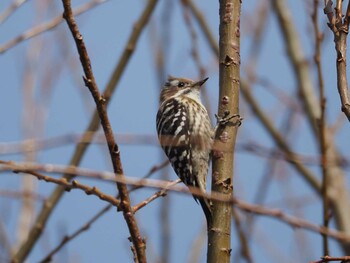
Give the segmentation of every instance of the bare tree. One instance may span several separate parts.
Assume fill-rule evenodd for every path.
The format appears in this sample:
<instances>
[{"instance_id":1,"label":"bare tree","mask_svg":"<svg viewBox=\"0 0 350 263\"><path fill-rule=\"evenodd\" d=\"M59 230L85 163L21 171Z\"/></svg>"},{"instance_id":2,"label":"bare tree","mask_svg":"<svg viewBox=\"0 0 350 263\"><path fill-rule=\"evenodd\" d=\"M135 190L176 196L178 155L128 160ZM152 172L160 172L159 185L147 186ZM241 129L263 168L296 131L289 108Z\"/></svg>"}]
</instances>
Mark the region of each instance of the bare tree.
<instances>
[{"instance_id":1,"label":"bare tree","mask_svg":"<svg viewBox=\"0 0 350 263\"><path fill-rule=\"evenodd\" d=\"M0 67L2 79L0 102L0 169L2 173L0 192L0 262L89 262L93 256L105 261L146 262L350 262L350 219L348 136L349 107L346 60L347 37L349 28L350 1L239 0L201 1L127 1L89 0L76 7L70 0L54 1L22 1L12 0L0 6L0 21L2 33L0 39ZM204 103L215 125L214 116L237 116L224 125L218 125L212 156L213 164L208 176L211 186L206 193L180 183L160 151L156 137L155 118L160 90L168 74L198 79L210 78L202 91ZM191 194L211 199L213 222L207 229L201 208L191 198Z\"/></svg>"}]
</instances>

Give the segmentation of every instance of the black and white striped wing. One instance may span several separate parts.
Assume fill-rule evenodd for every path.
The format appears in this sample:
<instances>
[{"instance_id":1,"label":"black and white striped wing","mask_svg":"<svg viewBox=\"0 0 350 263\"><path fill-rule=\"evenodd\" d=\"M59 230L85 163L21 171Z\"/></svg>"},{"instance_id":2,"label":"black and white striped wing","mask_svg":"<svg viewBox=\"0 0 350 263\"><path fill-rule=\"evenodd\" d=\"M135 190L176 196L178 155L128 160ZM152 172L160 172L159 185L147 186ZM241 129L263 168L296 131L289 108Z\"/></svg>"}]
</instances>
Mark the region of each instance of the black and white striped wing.
<instances>
[{"instance_id":1,"label":"black and white striped wing","mask_svg":"<svg viewBox=\"0 0 350 263\"><path fill-rule=\"evenodd\" d=\"M190 143L190 126L187 109L186 105L181 103L176 99L171 99L164 102L161 106L157 114L157 130L160 143L162 148L169 159L173 168L180 179L187 185L195 186L195 183L192 174L192 146Z\"/></svg>"}]
</instances>

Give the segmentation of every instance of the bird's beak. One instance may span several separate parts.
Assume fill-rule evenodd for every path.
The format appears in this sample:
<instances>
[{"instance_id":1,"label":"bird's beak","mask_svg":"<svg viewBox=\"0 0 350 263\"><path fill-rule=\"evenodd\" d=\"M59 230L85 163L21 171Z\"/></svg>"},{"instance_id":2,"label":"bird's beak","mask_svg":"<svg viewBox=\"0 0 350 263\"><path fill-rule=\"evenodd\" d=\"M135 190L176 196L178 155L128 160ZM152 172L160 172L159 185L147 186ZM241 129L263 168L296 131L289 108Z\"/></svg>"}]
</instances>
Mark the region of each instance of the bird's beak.
<instances>
[{"instance_id":1,"label":"bird's beak","mask_svg":"<svg viewBox=\"0 0 350 263\"><path fill-rule=\"evenodd\" d=\"M194 83L192 86L193 87L199 87L203 85L209 78L208 77L204 79Z\"/></svg>"}]
</instances>

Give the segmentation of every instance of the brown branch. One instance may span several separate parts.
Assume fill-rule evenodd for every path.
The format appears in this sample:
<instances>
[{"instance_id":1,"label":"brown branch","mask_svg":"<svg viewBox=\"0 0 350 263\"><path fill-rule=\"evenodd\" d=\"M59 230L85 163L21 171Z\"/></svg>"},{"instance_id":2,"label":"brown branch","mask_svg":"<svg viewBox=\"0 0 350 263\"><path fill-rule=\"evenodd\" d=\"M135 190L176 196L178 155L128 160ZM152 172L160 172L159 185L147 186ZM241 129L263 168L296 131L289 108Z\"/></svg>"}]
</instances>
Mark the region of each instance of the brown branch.
<instances>
[{"instance_id":1,"label":"brown branch","mask_svg":"<svg viewBox=\"0 0 350 263\"><path fill-rule=\"evenodd\" d=\"M295 27L287 4L285 0L271 0L273 9L277 17L283 38L287 51L288 56L299 87L298 93L301 101L303 102L304 109L310 126L313 131L317 131L317 125L316 120L320 118L320 109L316 95L313 89L312 79L311 81L309 66L306 61L300 39L296 27Z\"/></svg>"},{"instance_id":2,"label":"brown branch","mask_svg":"<svg viewBox=\"0 0 350 263\"><path fill-rule=\"evenodd\" d=\"M350 236L342 232L335 230L331 230L331 229L316 225L306 220L299 218L301 217L296 217L285 214L281 210L268 208L258 205L250 204L240 200L235 199L234 204L236 207L246 212L255 213L253 214L268 216L279 220L295 228L300 228L309 230L309 231L326 235L340 241L344 241L349 242L350 240Z\"/></svg>"},{"instance_id":3,"label":"brown branch","mask_svg":"<svg viewBox=\"0 0 350 263\"><path fill-rule=\"evenodd\" d=\"M0 14L0 24L4 23L6 19L16 11L20 6L26 2L26 0L14 0L8 8L3 11L4 12Z\"/></svg>"},{"instance_id":4,"label":"brown branch","mask_svg":"<svg viewBox=\"0 0 350 263\"><path fill-rule=\"evenodd\" d=\"M335 14L336 20L336 25L339 24L341 24L342 18L342 4L343 0L336 0Z\"/></svg>"},{"instance_id":5,"label":"brown branch","mask_svg":"<svg viewBox=\"0 0 350 263\"><path fill-rule=\"evenodd\" d=\"M121 161L119 148L115 140L109 119L107 114L105 100L100 94L99 90L92 71L90 59L88 55L84 41L76 23L71 6L70 0L62 0L64 8L63 16L67 23L76 44L82 66L85 74L84 81L95 101L98 113L105 135L110 154L113 167L116 176L122 176L124 174ZM117 182L117 186L121 200L120 204L120 208L122 211L130 233L132 242L137 256L136 261L142 263L147 262L146 258L145 247L146 249L145 241L141 236L137 222L132 210L128 191L126 185Z\"/></svg>"},{"instance_id":6,"label":"brown branch","mask_svg":"<svg viewBox=\"0 0 350 263\"><path fill-rule=\"evenodd\" d=\"M123 72L135 49L137 42L151 15L155 8L157 1L155 0L150 0L144 9L137 22L136 22L128 40L125 46L124 51L113 72L104 92L103 96L106 101L106 106L108 103L110 98L115 90L117 84ZM59 186L52 192L52 193L43 206L36 219L27 239L19 249L14 257L13 262L24 261L33 247L36 243L42 232L45 227L47 221L53 210L64 193L64 188ZM84 137L83 141L87 141L92 140L93 136L100 126L100 121L97 112L95 111L86 130L87 132L82 136ZM71 165L79 165L88 147L89 144L79 143L76 147L70 162ZM73 178L70 174L64 174L64 177L70 180Z\"/></svg>"},{"instance_id":7,"label":"brown branch","mask_svg":"<svg viewBox=\"0 0 350 263\"><path fill-rule=\"evenodd\" d=\"M8 233L7 234L6 229L4 225L4 220L0 221L0 245L2 252L2 257L5 258L10 258L10 256L12 252L12 242L10 241L10 237ZM13 237L12 233L11 232L11 237ZM1 255L0 257L1 259Z\"/></svg>"},{"instance_id":8,"label":"brown branch","mask_svg":"<svg viewBox=\"0 0 350 263\"><path fill-rule=\"evenodd\" d=\"M282 27L283 31L286 35L285 37L288 48L295 72L297 76L298 84L301 94L305 94L301 98L307 106L305 107L310 123L315 123L314 120L320 117L319 105L312 89L310 74L305 62L305 58L300 56L300 51L302 50L298 36L289 15L284 15L289 9L284 7L284 1L280 0L273 0L279 6L278 10L283 12L278 12L282 22L278 24ZM340 164L329 167L329 171L330 183L329 187L330 196L334 210L335 220L340 230L350 233L350 224L347 216L350 214L349 197L346 187L345 177L343 172L340 168L341 163L337 149L331 136L330 132L326 132L326 136L328 144L327 161L333 164L339 163ZM320 184L312 173L301 164L290 162L319 194L320 188ZM281 144L280 136L276 137L275 129L270 130L273 124L268 121L268 118L259 107L260 110L257 116L280 147L283 150L288 150ZM247 82L241 79L241 90L243 95L243 88L248 86ZM204 34L208 43L213 44L211 35ZM346 244L342 244L345 251L350 251L350 246ZM316 136L318 136L317 132L316 125L311 125ZM254 111L258 105L255 100L255 105L251 105ZM207 25L198 21L201 27Z\"/></svg>"},{"instance_id":9,"label":"brown branch","mask_svg":"<svg viewBox=\"0 0 350 263\"><path fill-rule=\"evenodd\" d=\"M330 171L330 178L331 176L330 184L332 204L334 208L336 222L339 228L347 233L350 233L350 226L348 218L349 210L348 202L349 198L345 188L346 184L344 180L344 175L339 166L334 166ZM295 68L298 75L299 86L301 90L301 93L306 95L301 97L307 105L309 105L304 108L309 109L308 115L313 121L321 116L318 113L319 105L315 96L312 92L312 87L310 77L311 75L306 67L305 70L305 58L300 58L300 68L298 65L292 66ZM289 17L288 23L284 23L279 25L288 26L286 31L285 32L289 35L286 42L290 47L290 49L293 53L294 58L298 58L297 54L300 54L300 44L294 45L298 36L295 32L294 28L289 26L293 24ZM315 179L314 175L303 166L292 162L293 166L301 173L318 193L320 189L320 184ZM327 138L329 145L329 151L327 151L327 161L336 164L339 160L339 154L331 137L331 135L328 131ZM267 118L260 119L266 114L262 114L257 117L264 123L266 123ZM212 44L211 39L205 34L203 35L207 38L207 42ZM243 84L247 86L247 82L241 80L241 88ZM347 250L347 243L342 246ZM289 8L282 8L283 11L287 11ZM202 27L202 23L198 24ZM316 127L314 124L310 126ZM274 133L270 135L274 137ZM274 1L279 3L280 1Z\"/></svg>"},{"instance_id":10,"label":"brown branch","mask_svg":"<svg viewBox=\"0 0 350 263\"><path fill-rule=\"evenodd\" d=\"M113 206L112 204L108 204L90 219L82 226L76 231L72 234L64 237L60 243L60 244L55 247L41 262L51 262L54 255L55 254L64 246L69 242L76 238L79 235L90 228L94 222L95 222ZM166 165L168 164L168 161L160 165L156 165L152 167L149 171L143 178L144 179L145 179L151 176L152 174L161 169ZM130 193L140 188L140 186L135 186L129 190L129 194ZM149 201L150 202L156 199L155 197L153 200ZM164 189L160 191L165 191L165 189Z\"/></svg>"},{"instance_id":11,"label":"brown branch","mask_svg":"<svg viewBox=\"0 0 350 263\"><path fill-rule=\"evenodd\" d=\"M197 262L201 262L203 248L204 248L207 236L205 229L207 228L207 224L205 223L206 224L202 224L199 230L198 234L195 235L195 237L189 246L187 247L189 252L188 259L185 261L183 262L190 263Z\"/></svg>"},{"instance_id":12,"label":"brown branch","mask_svg":"<svg viewBox=\"0 0 350 263\"><path fill-rule=\"evenodd\" d=\"M242 227L241 222L239 215L236 210L237 209L232 209L232 217L235 224L236 229L240 242L240 253L247 263L253 263L253 260L251 255L249 246L246 233L244 233L244 231Z\"/></svg>"},{"instance_id":13,"label":"brown branch","mask_svg":"<svg viewBox=\"0 0 350 263\"><path fill-rule=\"evenodd\" d=\"M314 61L316 65L317 70L319 93L319 103L321 111L320 120L319 118L318 126L320 137L319 135L320 157L320 161L322 168L322 187L323 209L323 226L328 228L330 218L329 217L329 208L328 187L328 173L327 169L328 165L327 158L327 149L325 133L326 125L325 108L326 110L326 100L324 92L324 85L322 69L321 58L321 43L323 39L323 36L319 29L318 22L318 8L319 0L314 0L313 7L313 11L311 15L313 25L315 33L315 48ZM328 238L326 235L323 235L323 256L329 255L329 251Z\"/></svg>"},{"instance_id":14,"label":"brown branch","mask_svg":"<svg viewBox=\"0 0 350 263\"><path fill-rule=\"evenodd\" d=\"M181 182L181 179L177 179L177 180L168 183L168 184L165 188L155 193L151 196L145 200L134 206L133 207L132 209L134 213L142 208L154 200L160 197L164 197L165 196L168 189L166 188Z\"/></svg>"},{"instance_id":15,"label":"brown branch","mask_svg":"<svg viewBox=\"0 0 350 263\"><path fill-rule=\"evenodd\" d=\"M125 184L137 186L143 186L152 188L165 189L169 191L173 191L190 195L194 194L200 196L210 199L231 204L244 211L259 215L263 215L275 218L292 226L293 227L303 228L316 233L325 234L340 241L350 242L350 236L340 231L329 229L314 224L306 220L304 220L299 217L295 217L284 214L281 210L268 208L258 205L251 204L226 195L218 192L206 193L201 192L197 187L180 187L172 184L171 182L159 180L141 179L135 179L128 177L113 177L115 173L109 172L99 172L77 167L68 167L51 165L23 164L7 163L2 161L0 168L2 170L12 171L16 173L23 172L37 173L35 171L43 171L49 173L59 173L57 174L65 173L78 175L91 176L95 175L98 178L105 177L109 177L112 182L116 181ZM59 183L66 184L68 181L60 179L56 179ZM49 181L54 183L54 180ZM85 189L81 188L75 187L79 189Z\"/></svg>"},{"instance_id":16,"label":"brown branch","mask_svg":"<svg viewBox=\"0 0 350 263\"><path fill-rule=\"evenodd\" d=\"M88 195L92 195L96 196L100 199L106 201L114 206L120 208L120 201L113 196L105 194L95 187L90 187L86 185L80 183L76 180L73 180L71 183L67 181L67 179L63 177L58 179L48 176L42 174L38 172L30 170L18 170L13 172L17 173L19 172L23 173L30 174L34 176L39 180L43 180L47 182L53 183L64 187L65 191L69 191L73 189L78 189L82 190Z\"/></svg>"},{"instance_id":17,"label":"brown branch","mask_svg":"<svg viewBox=\"0 0 350 263\"><path fill-rule=\"evenodd\" d=\"M341 108L344 113L350 122L350 102L348 94L347 74L346 69L346 57L347 37L349 29L349 23L350 3L349 1L348 5L344 20L344 22L342 18L342 0L337 0L334 14L332 9L333 1L329 0L325 5L324 11L327 16L329 22L328 25L332 32L333 32L334 38L335 47L337 55L336 63L337 75L337 87L341 102Z\"/></svg>"},{"instance_id":18,"label":"brown branch","mask_svg":"<svg viewBox=\"0 0 350 263\"><path fill-rule=\"evenodd\" d=\"M306 167L300 163L296 161L295 157L293 157L293 153L289 145L285 141L282 136L277 130L274 126L272 122L269 118L263 111L257 101L252 94L246 82L241 82L241 93L246 101L247 101L252 110L259 119L263 125L268 131L270 135L271 135L278 146L284 153L287 157L286 160L288 160L295 168L306 180L312 187L314 189L320 194L321 185L314 174Z\"/></svg>"},{"instance_id":19,"label":"brown branch","mask_svg":"<svg viewBox=\"0 0 350 263\"><path fill-rule=\"evenodd\" d=\"M325 257L321 257L321 259L317 261L313 261L309 263L321 263L330 262L339 261L341 263L349 263L350 261L350 256L338 257L337 257L323 256Z\"/></svg>"},{"instance_id":20,"label":"brown branch","mask_svg":"<svg viewBox=\"0 0 350 263\"><path fill-rule=\"evenodd\" d=\"M272 0L273 6L279 22L278 24L281 28L285 44L287 48L289 58L298 82L298 93L303 104L311 129L315 135L316 139L320 136L317 123L321 116L321 112L320 105L312 85L311 74L304 55L303 56L301 42L297 31L285 0ZM340 166L328 167L329 186L328 184L329 193L334 213L334 217L338 228L350 234L350 222L347 217L350 213L350 207L348 190L346 188L345 176ZM326 153L328 162L336 163L339 159L339 154L332 135L326 128L325 130L325 136L328 147ZM350 244L342 244L346 254L350 251Z\"/></svg>"},{"instance_id":21,"label":"brown branch","mask_svg":"<svg viewBox=\"0 0 350 263\"><path fill-rule=\"evenodd\" d=\"M58 245L46 256L40 261L38 262L43 263L50 262L52 261L52 257L64 246L69 242L85 231L87 231L95 221L99 219L102 215L109 211L112 206L111 204L110 204L106 206L95 215L82 226L73 233L70 235L66 235Z\"/></svg>"},{"instance_id":22,"label":"brown branch","mask_svg":"<svg viewBox=\"0 0 350 263\"><path fill-rule=\"evenodd\" d=\"M104 134L100 133L95 135L95 132L91 132L87 131L87 132L81 134L75 133L70 133L58 136L47 138L38 138L28 139L20 141L8 142L0 142L0 155L16 154L20 153L33 152L55 148L64 146L70 144L89 144L93 143L98 144L105 144L105 139ZM117 137L120 144L154 145L158 145L158 141L155 135L147 134L143 135L137 134L124 134L118 133L114 135Z\"/></svg>"},{"instance_id":23,"label":"brown branch","mask_svg":"<svg viewBox=\"0 0 350 263\"><path fill-rule=\"evenodd\" d=\"M273 148L267 147L258 143L254 141L250 141L246 142L237 143L236 148L238 152L248 152L256 155L257 156L269 159L282 160L292 163L298 162L303 165L307 165L322 166L322 160L319 159L322 158L322 155L313 155L315 156L300 154L295 152L290 149L291 154L287 154L284 149L278 148ZM343 158L342 163L342 167L347 168L349 167L349 160ZM338 166L339 162L335 163L331 162L327 162L327 167ZM284 141L283 144L287 145L287 142ZM284 134L282 131L280 134Z\"/></svg>"},{"instance_id":24,"label":"brown branch","mask_svg":"<svg viewBox=\"0 0 350 263\"><path fill-rule=\"evenodd\" d=\"M40 24L30 29L19 35L13 39L10 40L1 46L0 47L0 54L4 53L18 44L24 41L34 37L46 31L48 31L54 28L64 21L62 15L59 15L54 18L51 21ZM88 11L97 5L104 3L110 0L92 0L92 1L82 5L74 10L73 12L75 16L77 16Z\"/></svg>"},{"instance_id":25,"label":"brown branch","mask_svg":"<svg viewBox=\"0 0 350 263\"><path fill-rule=\"evenodd\" d=\"M271 10L269 0L264 0L259 2L259 7L251 13L256 14L254 20L255 24L253 29L250 33L252 37L251 46L249 50L249 57L246 59L245 66L247 73L248 79L251 80L255 79L257 63L258 59L259 59L262 48L263 41L265 40L264 36L267 28L269 15Z\"/></svg>"},{"instance_id":26,"label":"brown branch","mask_svg":"<svg viewBox=\"0 0 350 263\"><path fill-rule=\"evenodd\" d=\"M182 3L183 15L185 23L190 35L191 43L191 55L195 64L195 65L199 72L199 78L197 79L203 79L207 76L206 69L201 60L199 52L198 39L197 33L192 22L190 14L190 9L188 5L186 0L182 1ZM211 111L209 96L206 88L205 86L201 88L202 100L203 98L203 100L209 116L212 116Z\"/></svg>"},{"instance_id":27,"label":"brown branch","mask_svg":"<svg viewBox=\"0 0 350 263\"><path fill-rule=\"evenodd\" d=\"M143 179L124 176L115 176L115 173L106 171L98 171L87 169L82 168L75 166L69 166L50 164L42 164L22 162L2 161L0 159L0 171L11 171L15 173L30 173L30 171L43 172L47 173L60 174L66 174L72 177L78 176L93 179L99 179L108 182L118 183L131 185L136 186L136 189L132 189L129 191L138 189L138 187L142 187L146 186L156 188L166 188L166 184L169 181L162 181L158 180L146 179L153 173L164 167L169 162L165 162L161 165L152 167ZM66 179L64 180L68 182L70 180Z\"/></svg>"},{"instance_id":28,"label":"brown branch","mask_svg":"<svg viewBox=\"0 0 350 263\"><path fill-rule=\"evenodd\" d=\"M91 136L84 136L84 134L94 135L94 132L87 132L83 134L73 134L73 133L49 138L39 139L29 139L21 141L0 143L0 155L23 153L50 149L70 144L80 143L85 144L105 144L105 138L103 134L97 134L93 137ZM246 142L237 142L236 149L239 152L249 152L265 158L276 158L281 160L296 161L306 165L315 165L319 166L322 165L319 155L307 155L294 152L292 156L286 156L282 150L274 149L261 145L254 141L248 141ZM114 135L117 137L120 144L135 145L149 145L154 146L159 145L159 143L154 135L122 134L118 133ZM340 166L348 169L350 166L350 160L342 155L338 161L333 160L327 162L328 167L333 166ZM166 161L161 164L159 168L165 167L170 162Z\"/></svg>"},{"instance_id":29,"label":"brown branch","mask_svg":"<svg viewBox=\"0 0 350 263\"><path fill-rule=\"evenodd\" d=\"M299 99L293 95L287 93L285 87L281 86L282 85L277 86L272 83L273 82L268 79L263 77L258 76L254 76L253 81L249 81L252 84L256 84L260 85L268 92L273 96L283 105L293 111L298 113L303 114L303 110ZM250 80L252 79L252 76L250 76ZM252 73L249 74L252 75Z\"/></svg>"},{"instance_id":30,"label":"brown branch","mask_svg":"<svg viewBox=\"0 0 350 263\"><path fill-rule=\"evenodd\" d=\"M334 13L332 9L333 2L329 0L325 2L324 13L327 15L329 27L333 33L336 52L337 54L336 66L337 72L337 88L340 95L342 110L350 121L350 107L348 95L346 64L346 43L349 26L350 1L348 4L346 15L342 23L342 1L337 1ZM338 193L335 195L336 203L332 202L334 209L335 218L340 229L350 234L350 226L348 216L350 212L349 197L347 190L345 188L344 175L329 167L328 172L328 192L332 191ZM327 160L329 162L337 158L337 154L335 150L334 142L329 139L329 132L325 131L326 142L328 143ZM350 244L342 244L344 251L346 254L350 253Z\"/></svg>"},{"instance_id":31,"label":"brown branch","mask_svg":"<svg viewBox=\"0 0 350 263\"><path fill-rule=\"evenodd\" d=\"M214 37L212 33L205 17L203 14L192 0L182 0L185 5L187 5L200 26L200 28L205 36L213 52L216 56L218 59L219 55L219 48L217 43L217 39Z\"/></svg>"},{"instance_id":32,"label":"brown branch","mask_svg":"<svg viewBox=\"0 0 350 263\"><path fill-rule=\"evenodd\" d=\"M83 232L88 230L94 222L98 219L105 213L113 206L119 207L119 200L111 196L104 194L94 187L89 187L85 185L80 184L74 179L70 185L66 180L56 179L43 175L36 173L28 172L35 176L40 180L43 180L61 185L65 187L68 192L72 189L80 189L85 191L88 195L92 194L98 197L102 200L106 201L110 204L105 207L95 215L86 223L76 231L72 234L63 238L59 245L55 248L42 260L39 262L51 262L53 255L57 253L61 248L76 237ZM165 188L157 192L148 198L132 208L134 213L135 213L142 208L156 199L165 196L168 190ZM178 183L182 180L178 179L167 184L170 186ZM134 187L130 192L138 188L139 187Z\"/></svg>"},{"instance_id":33,"label":"brown branch","mask_svg":"<svg viewBox=\"0 0 350 263\"><path fill-rule=\"evenodd\" d=\"M29 198L34 200L37 201L44 201L45 199L45 197L35 192L29 191L14 191L1 189L0 192L0 196L3 197L17 199Z\"/></svg>"},{"instance_id":34,"label":"brown branch","mask_svg":"<svg viewBox=\"0 0 350 263\"><path fill-rule=\"evenodd\" d=\"M220 9L219 12L220 17L219 34L219 92L218 115L223 116L227 112L233 115L239 113L240 68L240 25L241 5L241 1L219 0ZM234 171L233 167L234 159L234 151L236 140L237 130L237 126L233 125L226 125L217 129L215 136L215 143L213 153L212 178L212 191L220 193L228 197L233 197L233 177ZM213 201L212 206L212 223L208 228L208 250L207 263L222 262L230 262L231 250L231 207L226 204L221 202Z\"/></svg>"},{"instance_id":35,"label":"brown branch","mask_svg":"<svg viewBox=\"0 0 350 263\"><path fill-rule=\"evenodd\" d=\"M299 58L301 48L300 44L296 44L298 37L289 16L288 15L289 20L285 23L279 23L279 25L284 26L283 31L286 35L285 39L294 60L292 61L300 61L300 64L293 63L299 84L301 94L305 94L301 98L307 106L304 108L308 110L308 116L312 121L309 123L315 123L315 119L319 118L320 114L319 107L315 94L313 94L310 76L313 74L310 74L303 57ZM348 218L349 212L349 197L345 188L346 184L344 178L345 178L343 173L339 166L335 165L329 169L330 183L330 197L332 200L336 222L339 228L347 233L350 233L350 226ZM339 154L330 133L328 131L326 135L329 147L327 153L327 158L328 162L341 164L341 160L339 163ZM320 185L317 181L312 173L299 164L291 162L318 193L320 189ZM264 123L266 123L267 118L266 114L262 114L257 117ZM214 44L207 34L204 34L209 44ZM241 88L243 84L247 87L248 83L241 79ZM317 137L316 125L311 125L313 128ZM284 13L288 11L288 8L280 8ZM343 248L347 251L348 247L347 244L343 244ZM275 3L284 3L284 1L276 0ZM204 25L199 21L198 21L200 27L206 26ZM327 17L331 17L329 13ZM274 133L270 134L274 137ZM269 131L268 126L266 126Z\"/></svg>"},{"instance_id":36,"label":"brown branch","mask_svg":"<svg viewBox=\"0 0 350 263\"><path fill-rule=\"evenodd\" d=\"M161 188L162 190L155 193L149 198L132 208L133 212L136 212L149 203L161 196L165 195L168 188L174 190L172 186L182 181L179 179L171 182L159 180L152 180L146 179L153 173L164 167L164 164L168 165L168 161L160 165L152 167L149 172L141 179L135 179L121 175L115 176L115 173L103 171L96 171L70 166L64 166L48 164L20 163L9 162L0 160L0 171L11 171L16 174L21 173L32 175L41 180L63 186L65 191L69 191L73 189L81 189L89 195L92 194L109 203L119 208L120 201L116 198L112 196L106 195L95 187L90 187L86 185L82 184L75 180L71 183L64 177L58 179L41 174L40 172L63 174L62 173L93 179L101 179L110 182L115 182L126 185L131 185L135 186L128 191L131 192L146 186L156 188ZM183 192L189 192L182 189L178 189L178 191ZM199 190L197 189L193 191Z\"/></svg>"}]
</instances>

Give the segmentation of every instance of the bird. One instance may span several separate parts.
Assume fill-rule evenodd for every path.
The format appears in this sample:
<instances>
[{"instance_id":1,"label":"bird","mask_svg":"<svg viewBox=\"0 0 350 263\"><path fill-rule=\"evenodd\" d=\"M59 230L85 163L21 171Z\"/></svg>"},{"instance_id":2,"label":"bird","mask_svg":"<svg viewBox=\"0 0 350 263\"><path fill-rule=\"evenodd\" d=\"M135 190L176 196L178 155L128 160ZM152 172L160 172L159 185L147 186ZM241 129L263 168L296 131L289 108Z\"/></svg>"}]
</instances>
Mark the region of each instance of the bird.
<instances>
[{"instance_id":1,"label":"bird","mask_svg":"<svg viewBox=\"0 0 350 263\"><path fill-rule=\"evenodd\" d=\"M209 78L198 81L194 81L190 79L169 76L160 93L159 107L156 118L156 125L159 141L175 172L184 184L188 186L198 188L201 193L206 193L206 182L211 154L214 138L214 131L207 111L201 101L200 95L201 87ZM206 198L197 194L193 194L194 199L199 202L205 215L208 227L212 221L211 205L210 201Z\"/></svg>"}]
</instances>

